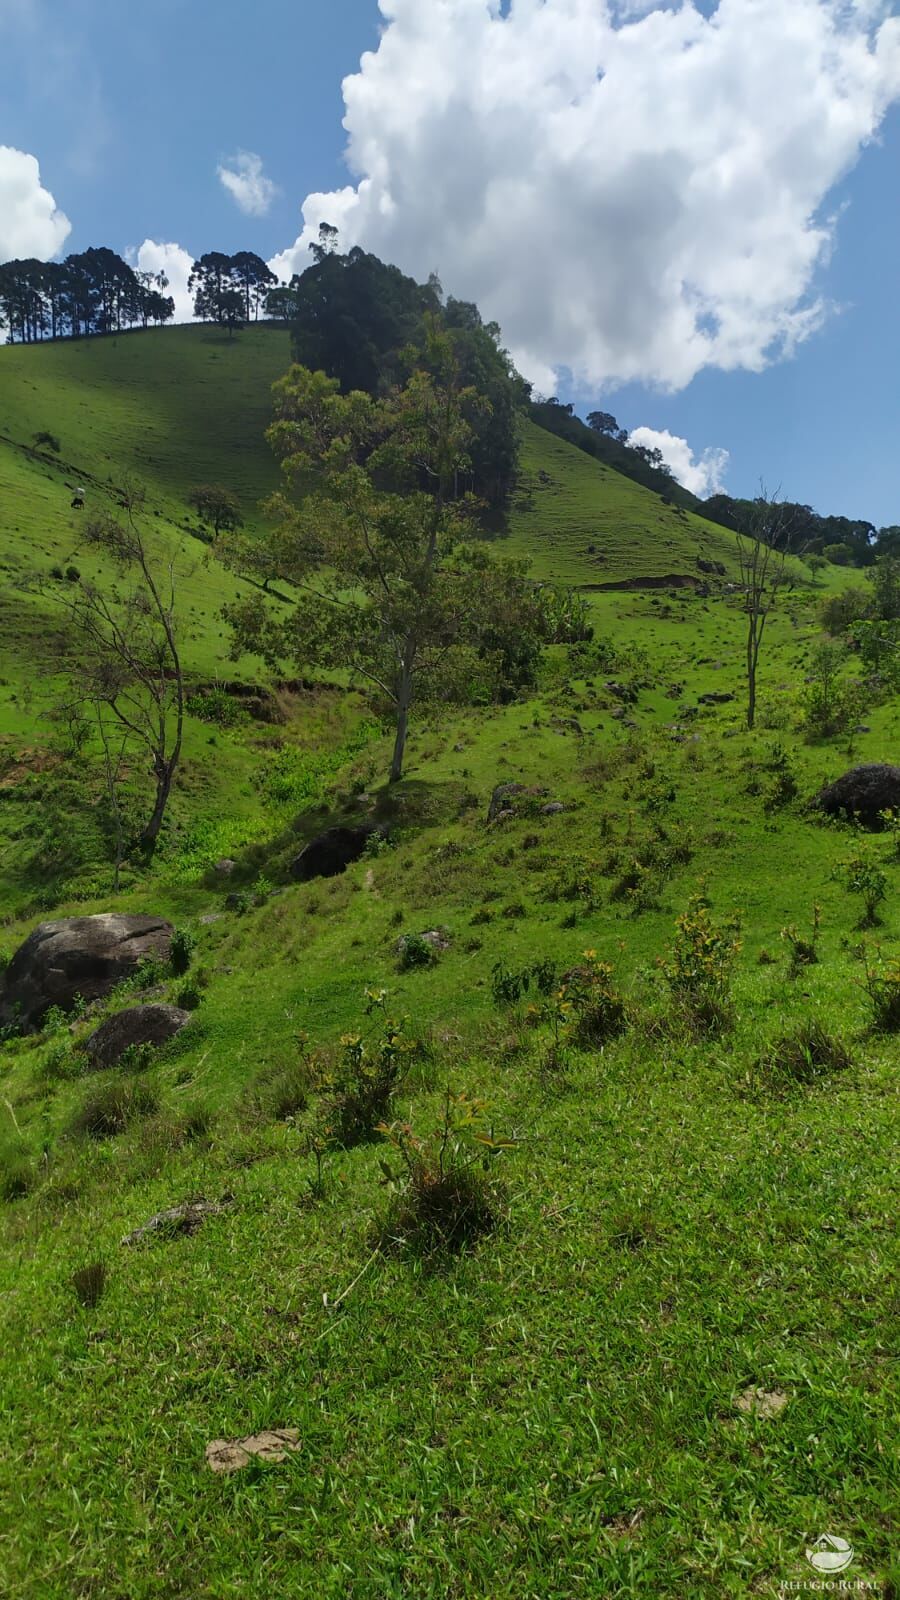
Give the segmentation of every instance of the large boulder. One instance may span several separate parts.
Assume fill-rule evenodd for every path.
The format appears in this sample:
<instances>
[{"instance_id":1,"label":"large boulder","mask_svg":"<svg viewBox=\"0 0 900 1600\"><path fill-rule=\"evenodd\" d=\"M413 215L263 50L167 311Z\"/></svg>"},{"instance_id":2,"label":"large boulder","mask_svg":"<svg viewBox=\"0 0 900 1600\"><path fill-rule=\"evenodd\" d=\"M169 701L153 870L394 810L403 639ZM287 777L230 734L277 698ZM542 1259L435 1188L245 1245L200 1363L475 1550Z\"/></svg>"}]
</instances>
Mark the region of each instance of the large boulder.
<instances>
[{"instance_id":1,"label":"large boulder","mask_svg":"<svg viewBox=\"0 0 900 1600\"><path fill-rule=\"evenodd\" d=\"M291 865L293 878L301 882L338 876L363 856L372 836L385 834L381 825L370 822L333 826L308 843Z\"/></svg>"},{"instance_id":2,"label":"large boulder","mask_svg":"<svg viewBox=\"0 0 900 1600\"><path fill-rule=\"evenodd\" d=\"M852 817L864 825L873 828L881 826L883 813L889 811L900 812L900 766L881 763L857 766L823 789L817 798L816 805L830 815Z\"/></svg>"},{"instance_id":3,"label":"large boulder","mask_svg":"<svg viewBox=\"0 0 900 1600\"><path fill-rule=\"evenodd\" d=\"M85 1043L84 1048L95 1069L115 1067L130 1048L147 1046L157 1048L177 1035L191 1020L191 1013L169 1004L153 1003L130 1008L107 1018Z\"/></svg>"},{"instance_id":4,"label":"large boulder","mask_svg":"<svg viewBox=\"0 0 900 1600\"><path fill-rule=\"evenodd\" d=\"M146 959L168 960L174 929L169 922L159 917L110 913L42 923L35 928L14 956L6 970L0 990L0 1027L17 1024L27 1031L38 1027L51 1006L70 1011L78 997L88 1002L104 997Z\"/></svg>"}]
</instances>

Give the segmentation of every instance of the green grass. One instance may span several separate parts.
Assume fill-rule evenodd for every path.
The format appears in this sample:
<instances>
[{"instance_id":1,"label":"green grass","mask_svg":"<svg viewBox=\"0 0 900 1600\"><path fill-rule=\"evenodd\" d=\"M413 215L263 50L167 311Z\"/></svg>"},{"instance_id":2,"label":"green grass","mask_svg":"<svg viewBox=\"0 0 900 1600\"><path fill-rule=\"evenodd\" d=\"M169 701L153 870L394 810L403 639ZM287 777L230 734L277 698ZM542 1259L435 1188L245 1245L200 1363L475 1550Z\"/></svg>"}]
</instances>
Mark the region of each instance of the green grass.
<instances>
[{"instance_id":1,"label":"green grass","mask_svg":"<svg viewBox=\"0 0 900 1600\"><path fill-rule=\"evenodd\" d=\"M381 785L389 745L357 698L327 687L285 699L286 723L215 729L192 718L185 770L159 860L112 893L92 819L95 794L54 758L16 656L28 625L39 648L46 613L12 608L4 637L6 763L0 778L0 954L9 955L40 915L122 908L165 912L197 938L188 976L155 975L167 999L196 987L192 1026L137 1079L160 1105L105 1141L71 1131L97 1089L135 1083L126 1071L87 1075L74 1044L135 988L74 1025L4 1045L0 1054L0 1297L4 1584L25 1600L220 1600L271 1595L411 1600L757 1597L811 1574L802 1551L823 1530L849 1538L858 1554L849 1575L891 1595L894 1413L896 1038L871 1031L856 902L833 873L857 835L813 819L805 802L852 761L890 758L900 737L897 703L873 706L863 732L816 745L802 735L800 697L817 631L814 590L799 592L773 620L762 663L759 729L743 728L740 600L681 592L591 594L596 647L549 651L539 692L522 704L461 713L424 709L412 729L408 779L389 800ZM484 1098L493 1130L517 1141L493 1168L507 1196L505 1223L460 1257L434 1262L372 1249L388 1205L381 1142L325 1155L321 1188L311 1152L342 1037L367 1032L364 989L388 989L388 1010L418 1044L392 1112L426 1135L440 1122L446 1087ZM507 547L534 555L537 571L584 583L694 571L697 551L728 563L728 537L655 525L655 497L530 429L526 470L549 472L532 512L516 512ZM595 1052L555 1044L552 1024L495 1003L492 974L552 959L561 975L590 949L612 966L634 1022ZM708 1040L673 1027L657 962L671 951L677 918L702 886L717 917L741 916L732 1028ZM363 789L395 814L394 842L333 881L294 885L288 868L301 843L328 820L364 809ZM284 1462L216 1478L204 1463L206 1444L268 1428L298 1428L301 1448ZM156 1212L197 1195L234 1201L196 1234L127 1247L119 1241ZM786 1037L816 1024L847 1049L809 1082L771 1066ZM485 825L492 788L509 779L543 787L567 809ZM887 834L870 845L890 879L881 928L864 938L886 958L900 954L900 864ZM79 865L35 872L36 829L56 808L83 851ZM451 946L431 966L399 971L398 939L445 927ZM57 493L39 465L15 452L0 501ZM790 977L786 925L808 932L819 905L818 961ZM774 746L787 752L798 798L766 809ZM82 1306L72 1275L98 1262L108 1270L99 1304ZM737 1401L756 1387L787 1398L777 1417L746 1415ZM197 665L217 660L215 607L195 621ZM652 865L648 890L637 905L617 893L635 858ZM226 883L207 870L224 853L239 863ZM624 715L608 681L638 688ZM731 703L699 706L708 690L735 694ZM34 560L57 560L43 535ZM586 542L609 556L595 569Z\"/></svg>"}]
</instances>

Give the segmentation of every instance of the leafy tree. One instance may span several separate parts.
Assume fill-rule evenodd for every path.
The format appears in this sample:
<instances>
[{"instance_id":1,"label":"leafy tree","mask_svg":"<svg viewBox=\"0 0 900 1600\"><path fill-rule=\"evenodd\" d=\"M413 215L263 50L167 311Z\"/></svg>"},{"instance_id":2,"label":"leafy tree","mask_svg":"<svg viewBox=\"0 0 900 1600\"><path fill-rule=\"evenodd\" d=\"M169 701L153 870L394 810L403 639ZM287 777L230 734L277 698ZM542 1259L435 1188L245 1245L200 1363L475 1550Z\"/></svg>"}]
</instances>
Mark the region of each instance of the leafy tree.
<instances>
[{"instance_id":1,"label":"leafy tree","mask_svg":"<svg viewBox=\"0 0 900 1600\"><path fill-rule=\"evenodd\" d=\"M593 411L587 415L586 421L588 426L593 432L602 436L617 436L620 431L618 421L612 414L601 411Z\"/></svg>"},{"instance_id":2,"label":"leafy tree","mask_svg":"<svg viewBox=\"0 0 900 1600\"><path fill-rule=\"evenodd\" d=\"M231 258L231 278L240 288L243 295L243 320L248 323L258 318L260 308L265 305L268 295L279 280L262 258L252 252L243 251Z\"/></svg>"},{"instance_id":3,"label":"leafy tree","mask_svg":"<svg viewBox=\"0 0 900 1600\"><path fill-rule=\"evenodd\" d=\"M246 299L244 285L232 258L220 252L208 252L194 262L187 286L194 298L194 310L197 318L228 328L230 333L244 322Z\"/></svg>"},{"instance_id":4,"label":"leafy tree","mask_svg":"<svg viewBox=\"0 0 900 1600\"><path fill-rule=\"evenodd\" d=\"M224 531L230 532L242 525L239 503L235 495L230 491L219 485L201 485L192 490L188 496L188 503L195 510L202 521L213 529L216 539Z\"/></svg>"},{"instance_id":5,"label":"leafy tree","mask_svg":"<svg viewBox=\"0 0 900 1600\"><path fill-rule=\"evenodd\" d=\"M84 536L87 546L109 557L129 585L124 594L81 579L68 605L70 626L65 665L83 703L94 709L109 771L113 750L118 749L114 768L120 771L127 748L142 750L149 759L154 801L137 842L151 855L156 846L181 756L185 696L176 620L177 579L172 559L158 562L140 522L144 499L141 491L127 485L121 497L125 520L108 515L89 523Z\"/></svg>"},{"instance_id":6,"label":"leafy tree","mask_svg":"<svg viewBox=\"0 0 900 1600\"><path fill-rule=\"evenodd\" d=\"M469 471L473 420L486 404L472 388L462 387L450 337L431 325L422 359L403 389L379 400L357 390L342 395L338 379L296 365L276 388L277 420L267 435L281 461L289 491L275 496L269 507L276 529L273 553L280 575L299 585L300 597L287 621L275 621L261 596L227 608L237 650L252 649L274 665L289 656L299 663L350 669L392 710L396 732L389 780L401 779L411 711L463 650L496 650L496 633L519 635L535 615L532 596L519 565L491 561L483 547L469 549L461 543L474 509L468 499L452 499L458 475Z\"/></svg>"},{"instance_id":7,"label":"leafy tree","mask_svg":"<svg viewBox=\"0 0 900 1600\"><path fill-rule=\"evenodd\" d=\"M900 553L894 554L885 553L877 559L872 575L874 591L874 608L876 617L884 622L893 622L900 619Z\"/></svg>"}]
</instances>

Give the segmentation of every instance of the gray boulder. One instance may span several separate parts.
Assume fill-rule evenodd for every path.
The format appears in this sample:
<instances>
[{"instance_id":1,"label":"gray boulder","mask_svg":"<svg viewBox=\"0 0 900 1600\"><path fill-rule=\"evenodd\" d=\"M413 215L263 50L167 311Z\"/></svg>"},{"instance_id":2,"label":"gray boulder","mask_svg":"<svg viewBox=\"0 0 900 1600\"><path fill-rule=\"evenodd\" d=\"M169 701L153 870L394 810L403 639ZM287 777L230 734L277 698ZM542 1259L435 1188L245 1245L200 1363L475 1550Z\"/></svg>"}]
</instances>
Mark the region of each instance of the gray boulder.
<instances>
[{"instance_id":1,"label":"gray boulder","mask_svg":"<svg viewBox=\"0 0 900 1600\"><path fill-rule=\"evenodd\" d=\"M191 1021L191 1013L169 1004L146 1004L125 1010L106 1019L85 1043L84 1048L95 1069L115 1067L129 1048L148 1046L157 1048L177 1035Z\"/></svg>"},{"instance_id":2,"label":"gray boulder","mask_svg":"<svg viewBox=\"0 0 900 1600\"><path fill-rule=\"evenodd\" d=\"M109 913L42 923L24 940L6 970L0 989L0 1027L18 1023L25 1031L37 1029L51 1006L70 1011L78 996L88 1002L104 997L146 959L169 959L174 928L162 917Z\"/></svg>"},{"instance_id":3,"label":"gray boulder","mask_svg":"<svg viewBox=\"0 0 900 1600\"><path fill-rule=\"evenodd\" d=\"M829 815L852 817L871 829L881 826L882 814L887 811L900 812L900 766L887 764L869 764L855 767L821 791L815 804Z\"/></svg>"}]
</instances>

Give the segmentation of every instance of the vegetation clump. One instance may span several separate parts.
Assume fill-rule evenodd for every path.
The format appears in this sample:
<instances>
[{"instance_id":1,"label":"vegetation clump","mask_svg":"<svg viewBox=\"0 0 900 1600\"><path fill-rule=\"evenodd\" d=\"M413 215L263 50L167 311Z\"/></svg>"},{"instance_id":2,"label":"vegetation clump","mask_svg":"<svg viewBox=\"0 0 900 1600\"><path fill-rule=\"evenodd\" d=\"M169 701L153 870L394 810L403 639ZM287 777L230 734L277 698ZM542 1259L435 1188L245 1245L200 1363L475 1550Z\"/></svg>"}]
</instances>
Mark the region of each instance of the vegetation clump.
<instances>
[{"instance_id":1,"label":"vegetation clump","mask_svg":"<svg viewBox=\"0 0 900 1600\"><path fill-rule=\"evenodd\" d=\"M441 1126L431 1135L418 1136L407 1122L380 1126L379 1130L399 1159L397 1167L381 1161L384 1183L392 1192L389 1208L377 1231L378 1244L385 1250L405 1250L425 1256L457 1253L497 1227L505 1212L503 1193L492 1172L496 1158L515 1147L515 1140L495 1136L487 1124L485 1102L447 1091Z\"/></svg>"},{"instance_id":2,"label":"vegetation clump","mask_svg":"<svg viewBox=\"0 0 900 1600\"><path fill-rule=\"evenodd\" d=\"M802 1084L811 1084L830 1074L849 1070L853 1063L849 1050L840 1038L828 1031L819 1019L808 1019L773 1043L763 1057L762 1064L772 1074Z\"/></svg>"},{"instance_id":3,"label":"vegetation clump","mask_svg":"<svg viewBox=\"0 0 900 1600\"><path fill-rule=\"evenodd\" d=\"M387 991L367 991L366 1016L379 1016L380 1022L367 1039L358 1034L346 1034L341 1041L339 1058L326 1086L320 1118L330 1143L348 1149L370 1140L389 1113L394 1096L404 1076L415 1045L405 1034L403 1024L391 1021L386 1014Z\"/></svg>"},{"instance_id":4,"label":"vegetation clump","mask_svg":"<svg viewBox=\"0 0 900 1600\"><path fill-rule=\"evenodd\" d=\"M95 1140L102 1140L120 1135L135 1121L152 1115L159 1109L158 1093L149 1085L135 1078L124 1078L104 1085L92 1091L71 1121L71 1133Z\"/></svg>"},{"instance_id":5,"label":"vegetation clump","mask_svg":"<svg viewBox=\"0 0 900 1600\"><path fill-rule=\"evenodd\" d=\"M728 1029L733 1019L732 975L734 966L742 945L737 935L739 926L734 918L722 923L713 919L709 902L702 893L692 898L686 911L677 921L677 932L670 956L658 960L660 973L669 990L675 1015L690 1031L702 1035L713 1035Z\"/></svg>"}]
</instances>

